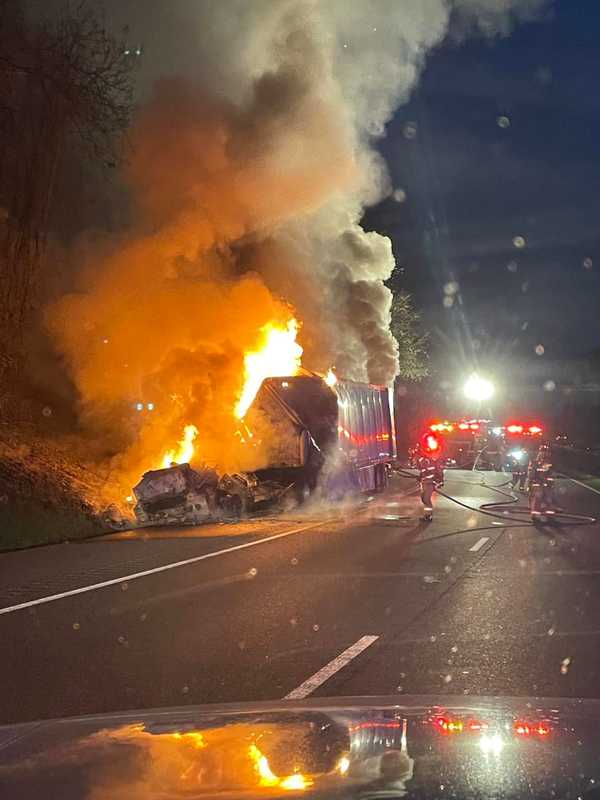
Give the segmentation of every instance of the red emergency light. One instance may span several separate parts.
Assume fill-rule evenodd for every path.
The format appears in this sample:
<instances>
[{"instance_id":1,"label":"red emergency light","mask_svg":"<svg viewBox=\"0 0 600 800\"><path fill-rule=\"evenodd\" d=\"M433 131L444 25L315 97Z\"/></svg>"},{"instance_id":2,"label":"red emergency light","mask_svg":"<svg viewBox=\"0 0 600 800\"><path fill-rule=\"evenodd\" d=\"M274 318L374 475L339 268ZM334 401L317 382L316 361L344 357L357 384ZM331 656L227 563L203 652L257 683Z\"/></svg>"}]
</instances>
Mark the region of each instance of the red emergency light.
<instances>
[{"instance_id":1,"label":"red emergency light","mask_svg":"<svg viewBox=\"0 0 600 800\"><path fill-rule=\"evenodd\" d=\"M440 444L438 438L431 434L427 434L425 438L425 449L430 452L434 452L440 449Z\"/></svg>"},{"instance_id":2,"label":"red emergency light","mask_svg":"<svg viewBox=\"0 0 600 800\"><path fill-rule=\"evenodd\" d=\"M550 726L545 722L534 722L516 721L513 727L514 733L518 736L526 737L531 736L546 736L550 734L551 730Z\"/></svg>"},{"instance_id":3,"label":"red emergency light","mask_svg":"<svg viewBox=\"0 0 600 800\"><path fill-rule=\"evenodd\" d=\"M433 724L440 732L449 734L462 733L464 728L464 724L462 720L455 720L442 717L434 718Z\"/></svg>"},{"instance_id":4,"label":"red emergency light","mask_svg":"<svg viewBox=\"0 0 600 800\"><path fill-rule=\"evenodd\" d=\"M455 734L470 733L474 734L483 733L489 730L489 723L483 720L473 718L466 720L452 718L445 716L439 716L431 719L431 723L436 730L445 735ZM513 733L519 737L543 737L548 736L551 732L551 726L545 721L528 721L518 720L513 723Z\"/></svg>"},{"instance_id":5,"label":"red emergency light","mask_svg":"<svg viewBox=\"0 0 600 800\"><path fill-rule=\"evenodd\" d=\"M469 424L464 422L460 422L458 426L460 430L468 430L469 428Z\"/></svg>"},{"instance_id":6,"label":"red emergency light","mask_svg":"<svg viewBox=\"0 0 600 800\"><path fill-rule=\"evenodd\" d=\"M536 425L533 425L529 427L529 433L533 435L537 435L542 433L542 429L541 427Z\"/></svg>"},{"instance_id":7,"label":"red emergency light","mask_svg":"<svg viewBox=\"0 0 600 800\"><path fill-rule=\"evenodd\" d=\"M513 434L523 433L523 426L521 425L515 424L511 424L506 427L507 432Z\"/></svg>"}]
</instances>

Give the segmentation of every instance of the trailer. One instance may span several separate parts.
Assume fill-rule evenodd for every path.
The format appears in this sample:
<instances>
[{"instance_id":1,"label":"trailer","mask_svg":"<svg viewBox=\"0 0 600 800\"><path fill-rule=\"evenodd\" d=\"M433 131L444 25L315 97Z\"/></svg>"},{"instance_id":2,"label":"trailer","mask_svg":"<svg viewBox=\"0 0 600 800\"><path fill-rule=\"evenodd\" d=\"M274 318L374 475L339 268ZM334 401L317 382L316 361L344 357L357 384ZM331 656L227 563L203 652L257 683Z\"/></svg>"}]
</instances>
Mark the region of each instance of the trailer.
<instances>
[{"instance_id":1,"label":"trailer","mask_svg":"<svg viewBox=\"0 0 600 800\"><path fill-rule=\"evenodd\" d=\"M307 496L318 484L335 493L350 488L365 492L382 491L387 484L389 468L396 455L391 390L386 387L339 379L331 388L319 374L305 373L296 376L264 379L247 417L251 428L253 419L259 420L259 427L270 431L270 462L267 468L255 471L258 479L294 483L298 497Z\"/></svg>"}]
</instances>

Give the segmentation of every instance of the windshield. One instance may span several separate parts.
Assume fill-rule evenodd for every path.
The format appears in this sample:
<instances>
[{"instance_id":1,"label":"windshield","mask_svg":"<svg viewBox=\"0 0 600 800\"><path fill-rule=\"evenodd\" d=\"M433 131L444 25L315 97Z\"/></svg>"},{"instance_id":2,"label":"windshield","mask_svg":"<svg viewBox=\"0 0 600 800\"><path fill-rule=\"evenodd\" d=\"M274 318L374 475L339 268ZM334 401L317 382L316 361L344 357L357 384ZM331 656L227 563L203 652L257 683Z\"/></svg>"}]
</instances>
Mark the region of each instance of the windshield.
<instances>
[{"instance_id":1,"label":"windshield","mask_svg":"<svg viewBox=\"0 0 600 800\"><path fill-rule=\"evenodd\" d=\"M399 703L417 696L442 706L445 698L598 698L598 600L600 492L600 349L596 158L600 114L596 89L600 20L595 3L543 0L110 0L72 5L57 0L9 0L0 9L0 627L4 654L0 668L0 724L227 703L376 697ZM294 763L271 769L282 780L294 773Z\"/></svg>"}]
</instances>

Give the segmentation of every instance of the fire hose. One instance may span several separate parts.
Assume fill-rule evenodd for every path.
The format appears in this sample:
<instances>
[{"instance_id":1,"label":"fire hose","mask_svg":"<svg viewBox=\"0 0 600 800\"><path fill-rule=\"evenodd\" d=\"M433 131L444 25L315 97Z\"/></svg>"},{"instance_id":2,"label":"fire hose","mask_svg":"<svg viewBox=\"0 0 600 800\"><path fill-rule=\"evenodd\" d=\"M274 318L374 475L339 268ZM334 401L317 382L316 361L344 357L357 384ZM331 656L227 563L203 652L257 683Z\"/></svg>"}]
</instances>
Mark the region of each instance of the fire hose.
<instances>
[{"instance_id":1,"label":"fire hose","mask_svg":"<svg viewBox=\"0 0 600 800\"><path fill-rule=\"evenodd\" d=\"M483 481L478 484L460 479L455 482L471 485L480 485L503 496L508 498L508 500L485 503L478 507L472 506L437 488L436 492L453 503L469 510L506 521L515 522L521 525L534 525L532 521L510 516L507 511L499 511L504 506L511 506L510 513L531 515L530 507L526 506L514 506L520 500L512 493L502 491L500 487L507 486L510 480L496 486L491 486ZM599 521L595 517L560 511L552 514L552 519L557 521L562 527L574 527L591 524L595 524ZM398 470L399 474L405 477L418 478L417 474L402 470Z\"/></svg>"}]
</instances>

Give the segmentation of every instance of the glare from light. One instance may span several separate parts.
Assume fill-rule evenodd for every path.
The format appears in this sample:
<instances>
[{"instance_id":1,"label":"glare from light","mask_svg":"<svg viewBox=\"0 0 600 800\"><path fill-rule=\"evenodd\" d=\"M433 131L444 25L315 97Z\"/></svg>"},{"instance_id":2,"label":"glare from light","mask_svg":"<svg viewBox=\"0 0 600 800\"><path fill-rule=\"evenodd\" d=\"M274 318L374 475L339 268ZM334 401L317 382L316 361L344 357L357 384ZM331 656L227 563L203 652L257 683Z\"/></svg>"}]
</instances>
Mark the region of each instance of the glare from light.
<instances>
[{"instance_id":1,"label":"glare from light","mask_svg":"<svg viewBox=\"0 0 600 800\"><path fill-rule=\"evenodd\" d=\"M313 782L312 780L299 773L295 773L281 780L280 784L281 788L288 790L304 790L311 786Z\"/></svg>"},{"instance_id":2,"label":"glare from light","mask_svg":"<svg viewBox=\"0 0 600 800\"><path fill-rule=\"evenodd\" d=\"M342 756L339 761L337 766L339 772L343 775L347 773L350 766L350 759L346 756Z\"/></svg>"},{"instance_id":3,"label":"glare from light","mask_svg":"<svg viewBox=\"0 0 600 800\"><path fill-rule=\"evenodd\" d=\"M493 435L498 436L500 436L502 433L502 428L500 427L494 427L492 430Z\"/></svg>"},{"instance_id":4,"label":"glare from light","mask_svg":"<svg viewBox=\"0 0 600 800\"><path fill-rule=\"evenodd\" d=\"M325 377L325 381L328 386L331 387L335 386L337 382L337 377L334 371L330 368L327 373Z\"/></svg>"},{"instance_id":5,"label":"glare from light","mask_svg":"<svg viewBox=\"0 0 600 800\"><path fill-rule=\"evenodd\" d=\"M522 450L517 449L510 452L509 455L517 461L521 461L525 454L526 453Z\"/></svg>"},{"instance_id":6,"label":"glare from light","mask_svg":"<svg viewBox=\"0 0 600 800\"><path fill-rule=\"evenodd\" d=\"M504 742L501 736L497 733L490 736L486 735L482 736L479 742L479 746L482 752L486 755L493 754L491 755L497 756L500 754L504 746Z\"/></svg>"},{"instance_id":7,"label":"glare from light","mask_svg":"<svg viewBox=\"0 0 600 800\"><path fill-rule=\"evenodd\" d=\"M464 386L464 393L467 398L479 402L489 400L494 393L494 388L492 383L488 380L474 373L466 382Z\"/></svg>"}]
</instances>

